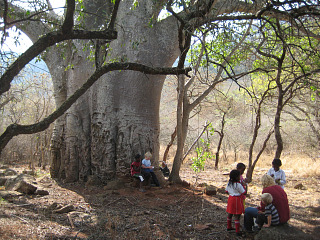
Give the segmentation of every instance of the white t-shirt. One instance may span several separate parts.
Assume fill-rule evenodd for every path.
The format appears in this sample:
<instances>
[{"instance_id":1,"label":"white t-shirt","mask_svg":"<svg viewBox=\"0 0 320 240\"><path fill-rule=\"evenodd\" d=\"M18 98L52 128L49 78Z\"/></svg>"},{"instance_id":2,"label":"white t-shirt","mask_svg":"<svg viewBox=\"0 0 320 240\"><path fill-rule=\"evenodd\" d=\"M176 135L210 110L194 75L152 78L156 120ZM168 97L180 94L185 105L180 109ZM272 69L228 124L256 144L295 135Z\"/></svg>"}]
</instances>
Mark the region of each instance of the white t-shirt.
<instances>
[{"instance_id":1,"label":"white t-shirt","mask_svg":"<svg viewBox=\"0 0 320 240\"><path fill-rule=\"evenodd\" d=\"M276 183L284 189L284 184L286 183L286 179L285 172L281 169L280 169L277 171L274 170L274 168L272 168L266 173L271 176L273 175L273 177L275 180L280 179L280 184Z\"/></svg>"},{"instance_id":2,"label":"white t-shirt","mask_svg":"<svg viewBox=\"0 0 320 240\"><path fill-rule=\"evenodd\" d=\"M150 167L151 165L151 161L146 159L143 159L142 161L142 165L147 166L145 167ZM148 172L153 172L153 169L146 168L142 168L143 171Z\"/></svg>"},{"instance_id":3,"label":"white t-shirt","mask_svg":"<svg viewBox=\"0 0 320 240\"><path fill-rule=\"evenodd\" d=\"M240 196L243 192L244 194L245 190L244 187L239 183L237 182L235 183L231 183L227 185L226 190L230 196Z\"/></svg>"}]
</instances>

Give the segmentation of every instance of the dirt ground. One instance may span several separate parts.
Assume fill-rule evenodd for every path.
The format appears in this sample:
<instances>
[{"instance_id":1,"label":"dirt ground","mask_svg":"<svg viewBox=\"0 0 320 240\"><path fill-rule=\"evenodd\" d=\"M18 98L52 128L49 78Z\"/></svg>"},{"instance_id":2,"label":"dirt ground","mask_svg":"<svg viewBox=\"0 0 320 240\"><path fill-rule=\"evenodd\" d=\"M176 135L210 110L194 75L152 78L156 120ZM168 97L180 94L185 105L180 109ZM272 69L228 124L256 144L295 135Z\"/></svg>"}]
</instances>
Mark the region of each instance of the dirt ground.
<instances>
[{"instance_id":1,"label":"dirt ground","mask_svg":"<svg viewBox=\"0 0 320 240\"><path fill-rule=\"evenodd\" d=\"M50 178L48 174L42 173L38 179L49 190L49 195L45 196L24 195L6 200L0 199L0 239L237 239L235 233L226 232L226 210L227 195L222 193L212 196L207 196L199 186L195 190L193 187L169 185L163 188L152 187L143 193L136 188L128 186L117 190L106 190L103 186L86 188L83 184L61 184ZM319 177L304 178L288 173L287 178L288 182L285 189L289 198L291 214L289 224L302 230L310 235L310 239L317 239L320 228L320 196ZM217 187L223 187L227 184L229 168L225 172L208 169L199 175L198 183L212 184ZM256 206L259 202L259 195L261 191L259 180L261 175L265 173L268 169L256 169L254 180L249 186L249 195L246 206ZM188 168L182 170L182 178L193 185L196 178L194 172ZM71 205L74 211L66 213L57 213L53 209ZM304 190L294 188L299 182L303 185ZM248 235L245 239L252 239L253 235Z\"/></svg>"}]
</instances>

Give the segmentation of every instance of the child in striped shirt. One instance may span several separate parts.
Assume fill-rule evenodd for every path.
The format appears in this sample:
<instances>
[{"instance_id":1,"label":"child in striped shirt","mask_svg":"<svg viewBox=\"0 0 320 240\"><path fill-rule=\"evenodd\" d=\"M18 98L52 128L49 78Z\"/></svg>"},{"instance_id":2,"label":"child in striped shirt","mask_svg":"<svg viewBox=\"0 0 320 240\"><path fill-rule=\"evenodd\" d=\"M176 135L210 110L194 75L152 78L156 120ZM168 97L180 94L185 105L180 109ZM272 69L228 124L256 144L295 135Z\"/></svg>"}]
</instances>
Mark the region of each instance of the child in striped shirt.
<instances>
[{"instance_id":1,"label":"child in striped shirt","mask_svg":"<svg viewBox=\"0 0 320 240\"><path fill-rule=\"evenodd\" d=\"M259 212L256 222L259 226L261 228L262 226L267 227L279 225L279 217L278 212L274 205L272 204L273 198L271 194L269 193L263 193L261 196L261 201L266 205L265 208L265 212Z\"/></svg>"}]
</instances>

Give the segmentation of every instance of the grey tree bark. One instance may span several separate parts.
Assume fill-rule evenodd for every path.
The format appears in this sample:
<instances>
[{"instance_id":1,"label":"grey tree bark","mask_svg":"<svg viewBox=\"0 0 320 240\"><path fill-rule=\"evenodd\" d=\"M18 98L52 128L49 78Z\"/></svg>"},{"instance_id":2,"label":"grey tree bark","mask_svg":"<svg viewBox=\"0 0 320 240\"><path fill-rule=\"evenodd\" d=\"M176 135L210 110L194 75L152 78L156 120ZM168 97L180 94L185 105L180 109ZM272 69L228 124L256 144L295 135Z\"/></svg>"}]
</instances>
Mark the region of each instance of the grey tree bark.
<instances>
[{"instance_id":1,"label":"grey tree bark","mask_svg":"<svg viewBox=\"0 0 320 240\"><path fill-rule=\"evenodd\" d=\"M121 71L107 74L101 78L98 82L69 109L65 116L56 123L55 133L52 145L54 159L52 163L52 175L57 177L64 178L68 181L86 180L89 175L93 174L99 176L103 182L127 173L131 162L136 153L142 154L151 149L157 166L159 147L158 139L159 133L159 106L162 86L165 76L149 76L144 74L127 71ZM177 40L177 23L170 18L161 23L157 23L152 27L148 26L153 13L153 5L148 1L141 1L136 9L132 10L131 3L125 1L120 4L117 21L118 39L110 44L107 61L120 60L141 63L151 66L171 66L178 55L176 44ZM93 63L87 60L88 53L82 50L83 42L75 41L69 45L68 58L68 63L73 66L66 73L61 71L60 76L54 76L54 81L64 74L68 75L66 80L67 97L71 94L89 77L93 70ZM97 9L99 1L90 2L86 7L89 12ZM88 27L98 27L95 19L88 19ZM63 99L63 92L56 97ZM51 65L50 60L47 65Z\"/></svg>"}]
</instances>

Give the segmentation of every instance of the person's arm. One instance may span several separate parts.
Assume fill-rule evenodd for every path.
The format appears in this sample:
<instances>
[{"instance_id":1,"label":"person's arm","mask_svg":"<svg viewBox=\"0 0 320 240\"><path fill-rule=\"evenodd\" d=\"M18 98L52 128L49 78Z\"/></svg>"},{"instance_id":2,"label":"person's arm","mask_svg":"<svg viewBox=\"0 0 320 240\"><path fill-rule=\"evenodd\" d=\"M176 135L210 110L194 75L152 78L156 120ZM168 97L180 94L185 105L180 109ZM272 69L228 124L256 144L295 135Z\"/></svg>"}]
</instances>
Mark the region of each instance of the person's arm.
<instances>
[{"instance_id":1,"label":"person's arm","mask_svg":"<svg viewBox=\"0 0 320 240\"><path fill-rule=\"evenodd\" d=\"M140 166L135 165L133 164L132 166L135 172L136 171L140 171Z\"/></svg>"},{"instance_id":2,"label":"person's arm","mask_svg":"<svg viewBox=\"0 0 320 240\"><path fill-rule=\"evenodd\" d=\"M142 168L151 169L154 167L152 166L147 167L144 163L144 161L142 161L142 165L141 166Z\"/></svg>"},{"instance_id":3,"label":"person's arm","mask_svg":"<svg viewBox=\"0 0 320 240\"><path fill-rule=\"evenodd\" d=\"M242 184L238 183L237 182L238 190L238 191L241 195L246 193L246 191Z\"/></svg>"},{"instance_id":4,"label":"person's arm","mask_svg":"<svg viewBox=\"0 0 320 240\"><path fill-rule=\"evenodd\" d=\"M141 166L142 168L151 169L154 167L152 166L148 167L143 164Z\"/></svg>"},{"instance_id":5,"label":"person's arm","mask_svg":"<svg viewBox=\"0 0 320 240\"><path fill-rule=\"evenodd\" d=\"M265 205L261 200L260 203L260 207L258 207L258 210L262 212L266 211L265 210ZM268 192L264 190L263 189L262 194L266 192Z\"/></svg>"},{"instance_id":6,"label":"person's arm","mask_svg":"<svg viewBox=\"0 0 320 240\"><path fill-rule=\"evenodd\" d=\"M272 216L270 215L268 215L267 218L267 224L264 224L264 227L270 227L271 225L271 220Z\"/></svg>"},{"instance_id":7,"label":"person's arm","mask_svg":"<svg viewBox=\"0 0 320 240\"><path fill-rule=\"evenodd\" d=\"M285 174L283 170L279 170L279 172L277 173L275 181L276 183L277 184L282 186L283 185L286 183L286 179Z\"/></svg>"},{"instance_id":8,"label":"person's arm","mask_svg":"<svg viewBox=\"0 0 320 240\"><path fill-rule=\"evenodd\" d=\"M286 178L285 173L282 169L280 177L280 183L281 185L285 185L286 183Z\"/></svg>"},{"instance_id":9,"label":"person's arm","mask_svg":"<svg viewBox=\"0 0 320 240\"><path fill-rule=\"evenodd\" d=\"M267 175L272 176L270 177L274 177L273 168L272 168L268 170Z\"/></svg>"},{"instance_id":10,"label":"person's arm","mask_svg":"<svg viewBox=\"0 0 320 240\"><path fill-rule=\"evenodd\" d=\"M148 167L144 165L144 161L146 160L142 160L142 162L141 167L144 168L148 168Z\"/></svg>"}]
</instances>

